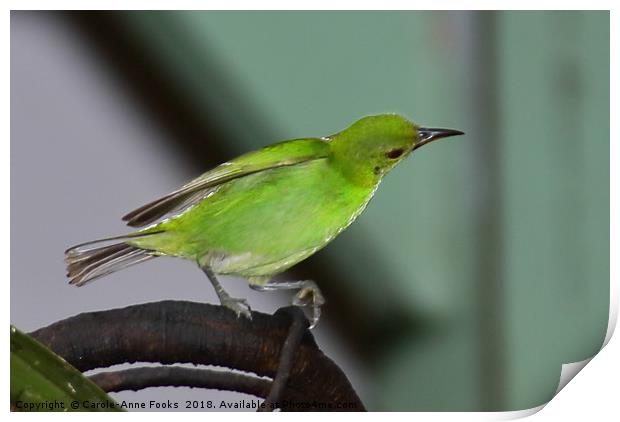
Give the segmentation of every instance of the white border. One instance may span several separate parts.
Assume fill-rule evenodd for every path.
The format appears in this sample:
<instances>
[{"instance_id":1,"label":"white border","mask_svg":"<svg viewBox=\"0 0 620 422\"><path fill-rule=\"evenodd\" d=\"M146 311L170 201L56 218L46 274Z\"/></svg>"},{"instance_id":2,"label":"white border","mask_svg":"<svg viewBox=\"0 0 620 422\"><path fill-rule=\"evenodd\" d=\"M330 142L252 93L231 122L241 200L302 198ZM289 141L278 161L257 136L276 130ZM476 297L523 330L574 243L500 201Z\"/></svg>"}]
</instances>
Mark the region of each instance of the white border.
<instances>
[{"instance_id":1,"label":"white border","mask_svg":"<svg viewBox=\"0 0 620 422\"><path fill-rule=\"evenodd\" d=\"M111 0L107 1L95 0L86 2L73 0L47 1L43 0L7 0L8 9L23 10L31 9L36 10L120 10L124 9L145 10L256 10L495 10L499 9L518 10L548 10L552 9L569 10L608 10L613 9L614 1L608 0L572 1L550 0L495 1L489 0L461 1L451 1L439 0L431 2L426 1L386 0L379 1L361 0L297 0L293 1L273 0L236 0L222 1L178 0L174 1L166 0Z\"/></svg>"},{"instance_id":2,"label":"white border","mask_svg":"<svg viewBox=\"0 0 620 422\"><path fill-rule=\"evenodd\" d=\"M2 21L2 57L10 58L10 9L159 9L165 10L184 9L205 9L220 10L243 9L253 10L262 9L270 10L279 9L303 10L318 9L330 10L351 9L403 9L433 10L466 9L470 10L495 9L501 6L510 9L528 9L541 10L561 8L572 10L588 9L611 10L611 116L618 116L616 75L618 74L617 57L618 15L613 1L591 0L587 2L567 1L478 1L466 2L446 1L420 2L385 0L379 2L322 0L290 2L265 0L258 2L236 0L212 2L189 0L164 1L160 0L144 1L47 1L40 0L24 1L9 0L2 3L7 5ZM605 341L606 347L587 365L587 369L578 375L577 379L564 388L536 418L570 421L598 415L602 416L620 415L617 395L617 377L620 373L618 359L620 348L618 340L611 337L617 321L618 311L618 266L611 258L610 323ZM2 118L4 131L0 160L5 199L10 198L10 66L7 60L2 68L4 84L4 97ZM484 413L389 413L390 418L409 420L413 417L423 420L487 420L510 419L528 416L539 411L542 407L516 412ZM611 204L610 215L617 216L619 212L617 191L614 187L618 178L618 169L613 164L618 162L617 125L612 117L610 130L611 140ZM9 409L8 403L9 397L8 370L9 336L5 335L4 344L0 348L5 376L1 394L6 399L5 412ZM5 286L9 286L10 242L4 241L1 255ZM618 256L618 226L613 217L610 222L610 257ZM5 232L9 236L10 207L6 203L0 209ZM118 417L146 417L164 420L170 416L163 413L127 414ZM184 413L184 417L192 419L207 417L202 413ZM357 420L377 417L376 412L362 415L354 415ZM22 414L10 413L13 418L35 418L35 414ZM284 414L272 415L257 414L256 418L289 417ZM10 321L9 303L4 304L5 321ZM89 414L89 418L108 418L110 414ZM317 417L310 414L294 415L300 420ZM68 416L47 413L44 418L63 418ZM247 417L239 413L225 417ZM7 293L3 299L8 302L10 297ZM71 417L83 418L79 413ZM351 417L347 414L338 417Z\"/></svg>"}]
</instances>

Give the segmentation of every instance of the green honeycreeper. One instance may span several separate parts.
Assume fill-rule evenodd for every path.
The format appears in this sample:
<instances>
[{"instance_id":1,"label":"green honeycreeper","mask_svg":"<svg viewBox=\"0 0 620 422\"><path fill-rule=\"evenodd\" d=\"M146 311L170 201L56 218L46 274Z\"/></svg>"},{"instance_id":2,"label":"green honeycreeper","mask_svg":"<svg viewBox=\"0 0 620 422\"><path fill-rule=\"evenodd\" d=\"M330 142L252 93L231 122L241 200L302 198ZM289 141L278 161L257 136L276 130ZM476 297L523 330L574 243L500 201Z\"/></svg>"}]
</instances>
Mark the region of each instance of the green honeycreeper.
<instances>
[{"instance_id":1,"label":"green honeycreeper","mask_svg":"<svg viewBox=\"0 0 620 422\"><path fill-rule=\"evenodd\" d=\"M175 256L196 262L212 283L222 305L251 319L250 309L245 299L231 298L218 282L217 275L234 275L246 278L255 290L298 289L293 304L313 306L312 326L317 324L324 299L313 281L269 282L273 277L313 254L325 246L352 223L366 207L384 176L414 150L436 139L464 134L456 130L422 128L398 115L384 114L362 118L343 131L329 137L298 139L280 142L243 155L216 167L174 191L125 215L123 219L129 226L141 229L130 234L83 243L68 249L65 254L70 283L79 286L129 266L160 256ZM91 247L106 241L108 246Z\"/></svg>"}]
</instances>

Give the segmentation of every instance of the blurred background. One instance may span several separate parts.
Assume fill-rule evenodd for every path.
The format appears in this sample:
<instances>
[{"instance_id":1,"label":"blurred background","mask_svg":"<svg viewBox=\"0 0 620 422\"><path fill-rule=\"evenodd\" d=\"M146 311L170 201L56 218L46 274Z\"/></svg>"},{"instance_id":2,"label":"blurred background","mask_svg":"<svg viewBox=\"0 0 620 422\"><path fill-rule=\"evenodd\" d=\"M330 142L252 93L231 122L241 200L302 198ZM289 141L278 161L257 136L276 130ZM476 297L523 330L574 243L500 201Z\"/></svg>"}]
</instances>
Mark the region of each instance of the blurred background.
<instances>
[{"instance_id":1,"label":"blurred background","mask_svg":"<svg viewBox=\"0 0 620 422\"><path fill-rule=\"evenodd\" d=\"M398 112L422 125L462 129L467 135L442 141L420 150L386 178L366 212L332 244L281 277L285 279L311 278L318 282L329 301L321 323L314 333L321 348L342 367L370 410L513 410L533 407L551 399L557 387L562 363L583 360L600 350L607 326L609 291L609 12L20 12L11 13L11 322L26 332L78 313L164 299L218 302L204 275L189 262L163 258L122 271L79 290L66 284L63 251L74 243L127 232L119 216L168 192L220 162L278 140L334 134L368 113ZM241 394L173 388L113 394L119 400L239 399ZM247 296L254 309L270 312L289 303L290 294L253 293L241 279L227 278L223 282L233 296Z\"/></svg>"}]
</instances>

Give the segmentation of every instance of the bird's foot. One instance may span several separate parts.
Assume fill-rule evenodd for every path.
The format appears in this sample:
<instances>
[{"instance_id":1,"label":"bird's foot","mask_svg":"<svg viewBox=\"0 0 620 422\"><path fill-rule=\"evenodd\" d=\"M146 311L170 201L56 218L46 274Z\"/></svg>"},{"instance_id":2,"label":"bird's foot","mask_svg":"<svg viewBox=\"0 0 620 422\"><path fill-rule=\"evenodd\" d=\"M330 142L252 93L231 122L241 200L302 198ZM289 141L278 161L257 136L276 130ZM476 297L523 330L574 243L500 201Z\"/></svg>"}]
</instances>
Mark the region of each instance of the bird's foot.
<instances>
[{"instance_id":1,"label":"bird's foot","mask_svg":"<svg viewBox=\"0 0 620 422\"><path fill-rule=\"evenodd\" d=\"M304 281L302 286L295 296L292 302L293 305L303 307L308 306L312 306L312 316L310 319L311 324L309 329L313 329L317 325L321 315L321 306L325 304L325 299L316 283L310 280Z\"/></svg>"},{"instance_id":2,"label":"bird's foot","mask_svg":"<svg viewBox=\"0 0 620 422\"><path fill-rule=\"evenodd\" d=\"M228 297L220 298L221 305L233 311L239 317L242 315L248 319L252 321L251 309L246 299Z\"/></svg>"},{"instance_id":3,"label":"bird's foot","mask_svg":"<svg viewBox=\"0 0 620 422\"><path fill-rule=\"evenodd\" d=\"M251 309L246 299L232 298L220 284L214 271L208 266L201 266L201 268L211 282L220 301L221 305L235 312L238 318L242 315L250 320L252 320Z\"/></svg>"}]
</instances>

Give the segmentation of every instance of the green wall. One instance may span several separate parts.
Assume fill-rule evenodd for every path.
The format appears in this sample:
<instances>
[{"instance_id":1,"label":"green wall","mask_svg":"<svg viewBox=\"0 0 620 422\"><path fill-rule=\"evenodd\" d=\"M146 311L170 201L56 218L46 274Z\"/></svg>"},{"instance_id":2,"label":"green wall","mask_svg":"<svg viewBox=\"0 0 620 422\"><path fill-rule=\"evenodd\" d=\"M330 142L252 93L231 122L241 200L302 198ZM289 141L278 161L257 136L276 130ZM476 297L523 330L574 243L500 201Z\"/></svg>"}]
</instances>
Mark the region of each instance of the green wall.
<instances>
[{"instance_id":1,"label":"green wall","mask_svg":"<svg viewBox=\"0 0 620 422\"><path fill-rule=\"evenodd\" d=\"M396 307L412 318L398 338L366 360L370 408L374 410L442 410L519 409L535 406L550 398L557 387L561 363L584 359L599 349L606 330L609 298L609 12L137 12L122 14L122 18L146 50L160 57L161 68L170 73L192 106L205 110L205 119L216 119L229 128L230 138L218 140L233 155L280 139L327 135L342 129L363 115L396 111L423 125L463 129L468 135L439 142L423 149L386 178L366 213L324 252L346 277L341 280L356 302L360 313L381 315Z\"/></svg>"}]
</instances>

